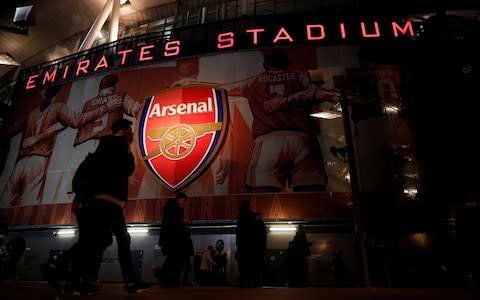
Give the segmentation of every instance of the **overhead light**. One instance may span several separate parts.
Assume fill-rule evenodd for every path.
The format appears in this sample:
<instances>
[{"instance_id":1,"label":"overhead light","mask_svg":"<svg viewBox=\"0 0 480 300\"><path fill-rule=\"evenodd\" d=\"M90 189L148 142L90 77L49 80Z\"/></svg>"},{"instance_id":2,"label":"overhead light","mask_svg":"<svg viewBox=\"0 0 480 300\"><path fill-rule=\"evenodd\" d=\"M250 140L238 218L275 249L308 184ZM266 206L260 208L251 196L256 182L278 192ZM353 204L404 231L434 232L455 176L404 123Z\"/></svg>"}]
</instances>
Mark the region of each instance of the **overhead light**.
<instances>
[{"instance_id":1,"label":"overhead light","mask_svg":"<svg viewBox=\"0 0 480 300\"><path fill-rule=\"evenodd\" d=\"M197 229L201 229L216 228L236 228L236 225L194 225L190 227L192 227Z\"/></svg>"},{"instance_id":2,"label":"overhead light","mask_svg":"<svg viewBox=\"0 0 480 300\"><path fill-rule=\"evenodd\" d=\"M62 229L58 231L55 234L60 237L70 237L75 236L75 230L73 229Z\"/></svg>"},{"instance_id":3,"label":"overhead light","mask_svg":"<svg viewBox=\"0 0 480 300\"><path fill-rule=\"evenodd\" d=\"M134 227L132 228L128 228L127 230L129 234L145 234L149 232L149 229L148 228L144 228Z\"/></svg>"},{"instance_id":4,"label":"overhead light","mask_svg":"<svg viewBox=\"0 0 480 300\"><path fill-rule=\"evenodd\" d=\"M297 228L297 226L293 225L274 225L270 227L269 230L273 232L296 232Z\"/></svg>"},{"instance_id":5,"label":"overhead light","mask_svg":"<svg viewBox=\"0 0 480 300\"><path fill-rule=\"evenodd\" d=\"M390 114L398 114L400 110L398 106L390 104L388 104L384 106L385 113Z\"/></svg>"},{"instance_id":6,"label":"overhead light","mask_svg":"<svg viewBox=\"0 0 480 300\"><path fill-rule=\"evenodd\" d=\"M418 191L416 188L404 188L403 193L407 196L411 198L413 198L417 195Z\"/></svg>"}]
</instances>

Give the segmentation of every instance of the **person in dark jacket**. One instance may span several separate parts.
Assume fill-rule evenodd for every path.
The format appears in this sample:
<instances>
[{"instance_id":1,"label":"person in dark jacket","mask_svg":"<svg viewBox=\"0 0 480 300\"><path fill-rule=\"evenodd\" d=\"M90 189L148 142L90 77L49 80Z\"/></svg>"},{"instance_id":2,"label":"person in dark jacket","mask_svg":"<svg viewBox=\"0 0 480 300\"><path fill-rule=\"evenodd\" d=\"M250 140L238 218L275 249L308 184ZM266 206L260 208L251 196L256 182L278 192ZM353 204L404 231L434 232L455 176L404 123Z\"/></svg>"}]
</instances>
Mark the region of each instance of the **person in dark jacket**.
<instances>
[{"instance_id":1,"label":"person in dark jacket","mask_svg":"<svg viewBox=\"0 0 480 300\"><path fill-rule=\"evenodd\" d=\"M13 279L14 281L17 277L17 266L23 255L25 250L25 241L23 232L18 232L16 237L7 242L5 246L7 253L7 259L5 264L5 268L6 274L8 279Z\"/></svg>"},{"instance_id":2,"label":"person in dark jacket","mask_svg":"<svg viewBox=\"0 0 480 300\"><path fill-rule=\"evenodd\" d=\"M131 144L133 140L132 122L126 119L119 119L112 124L112 135L102 137L94 155L99 168L96 177L95 195L85 209L85 214L88 221L86 225L88 233L88 244L82 247L86 256L90 258L91 268L95 268L97 259L112 242L112 233L116 237L119 261L125 285L125 290L129 293L134 293L152 286L140 280L135 273L132 260L130 247L131 239L127 229L123 208L127 205L128 191L128 179L135 169L134 157L131 151Z\"/></svg>"},{"instance_id":3,"label":"person in dark jacket","mask_svg":"<svg viewBox=\"0 0 480 300\"><path fill-rule=\"evenodd\" d=\"M255 211L255 229L253 237L254 246L253 279L253 286L258 287L262 285L262 281L264 268L264 257L266 249L267 237L267 231L266 226L262 218L261 213Z\"/></svg>"},{"instance_id":4,"label":"person in dark jacket","mask_svg":"<svg viewBox=\"0 0 480 300\"><path fill-rule=\"evenodd\" d=\"M240 286L249 287L254 286L255 266L255 260L256 246L253 237L255 236L256 228L256 218L255 213L251 210L249 202L246 200L241 202L237 220L236 235L236 251L235 258L238 264L240 280Z\"/></svg>"},{"instance_id":5,"label":"person in dark jacket","mask_svg":"<svg viewBox=\"0 0 480 300\"><path fill-rule=\"evenodd\" d=\"M221 239L216 241L215 251L213 255L213 260L215 263L213 266L213 270L215 282L216 284L225 286L227 284L226 273L226 267L228 262L227 255L227 254L224 249L225 249L225 245L224 241Z\"/></svg>"},{"instance_id":6,"label":"person in dark jacket","mask_svg":"<svg viewBox=\"0 0 480 300\"><path fill-rule=\"evenodd\" d=\"M335 252L332 256L331 266L335 280L335 285L338 286L343 286L345 277L345 265L343 257L343 250L339 249L335 251Z\"/></svg>"},{"instance_id":7,"label":"person in dark jacket","mask_svg":"<svg viewBox=\"0 0 480 300\"><path fill-rule=\"evenodd\" d=\"M300 224L296 233L293 239L292 243L294 262L294 277L293 287L306 287L308 280L308 266L307 257L311 256L310 248L311 244L308 240L303 225Z\"/></svg>"},{"instance_id":8,"label":"person in dark jacket","mask_svg":"<svg viewBox=\"0 0 480 300\"><path fill-rule=\"evenodd\" d=\"M176 195L175 199L168 199L164 206L162 218L160 235L158 244L161 248L163 253L166 257L159 274L158 279L162 284L169 286L177 286L180 282L180 276L186 265L186 260L190 258L190 255L193 255L191 247L192 247L191 240L188 234L187 227L184 221L184 214L182 206L187 197L184 193L181 192Z\"/></svg>"}]
</instances>

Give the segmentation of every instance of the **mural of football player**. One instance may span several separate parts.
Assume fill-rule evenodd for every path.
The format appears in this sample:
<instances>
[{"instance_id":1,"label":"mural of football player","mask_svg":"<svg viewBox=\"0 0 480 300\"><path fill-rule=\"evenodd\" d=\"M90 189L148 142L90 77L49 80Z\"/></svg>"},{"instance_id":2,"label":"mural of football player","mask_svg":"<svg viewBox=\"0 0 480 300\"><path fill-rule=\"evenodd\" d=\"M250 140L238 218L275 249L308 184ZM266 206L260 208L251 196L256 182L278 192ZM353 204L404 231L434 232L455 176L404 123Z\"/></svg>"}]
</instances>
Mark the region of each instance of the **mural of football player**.
<instances>
[{"instance_id":1,"label":"mural of football player","mask_svg":"<svg viewBox=\"0 0 480 300\"><path fill-rule=\"evenodd\" d=\"M76 146L90 139L96 139L111 134L111 125L117 120L122 118L124 114L131 117L136 118L141 108L141 104L133 99L126 93L118 93L116 89L119 79L118 75L114 74L108 74L102 78L99 84L99 90L96 96L86 101L83 106L83 112L88 112L96 109L100 106L104 105L112 101L121 101L122 105L115 110L103 115L99 118L91 122L86 124L79 128L75 139L74 146Z\"/></svg>"},{"instance_id":2,"label":"mural of football player","mask_svg":"<svg viewBox=\"0 0 480 300\"><path fill-rule=\"evenodd\" d=\"M71 110L66 104L61 101L55 101L57 96L61 90L61 86L54 86L40 92L39 105L35 107L30 111L25 119L19 122L15 122L1 135L10 137L22 131L22 135L16 163L3 192L3 202L6 202L6 206L27 205L36 205L42 203L42 189L45 179L49 161L51 155L55 144L55 139L58 133L67 127L78 128L112 111L114 111L121 105L120 101L116 100L103 104L88 112L82 113Z\"/></svg>"},{"instance_id":3,"label":"mural of football player","mask_svg":"<svg viewBox=\"0 0 480 300\"><path fill-rule=\"evenodd\" d=\"M70 191L73 174L81 161L88 152L93 152L98 145L99 138L111 134L111 126L116 120L124 118L130 119L133 123L142 105L141 103L135 100L126 92L117 90L120 79L119 74L111 73L102 77L98 83L98 91L93 91L89 88L85 88L81 90L76 89L70 93L69 97L72 104L78 103L79 95L83 93L95 94L85 100L81 101L81 109L83 113L88 113L97 109L110 103L121 103L107 113L90 120L90 122L83 123L74 134L73 145L71 156L69 160L65 162L68 166L69 171L63 171L62 175L52 181L52 185L56 186L53 190L53 198L55 202L71 202L73 194L67 195L67 191ZM134 186L139 186L137 173L134 173L129 179L129 190L135 191ZM135 157L138 165L139 158ZM85 86L89 86L89 81Z\"/></svg>"},{"instance_id":4,"label":"mural of football player","mask_svg":"<svg viewBox=\"0 0 480 300\"><path fill-rule=\"evenodd\" d=\"M323 101L336 102L338 96L334 92L321 89L312 83L308 71L293 70L289 68L290 62L287 54L282 48L264 52L264 72L235 83L223 85L228 91L228 96L242 96L247 98L253 118L251 127L254 143L246 173L246 188L248 192L277 192L289 189L296 191L325 191L328 180L324 168L323 156L317 138L320 129L310 115L313 106Z\"/></svg>"}]
</instances>

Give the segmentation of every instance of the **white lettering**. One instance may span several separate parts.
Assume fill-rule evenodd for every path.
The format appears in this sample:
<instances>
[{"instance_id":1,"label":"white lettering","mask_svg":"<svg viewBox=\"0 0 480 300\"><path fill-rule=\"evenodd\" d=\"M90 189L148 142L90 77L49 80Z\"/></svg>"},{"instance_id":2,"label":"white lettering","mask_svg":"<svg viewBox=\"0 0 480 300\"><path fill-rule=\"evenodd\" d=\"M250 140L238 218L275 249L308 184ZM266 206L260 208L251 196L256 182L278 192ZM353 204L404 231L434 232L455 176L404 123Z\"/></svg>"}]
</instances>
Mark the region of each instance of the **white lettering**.
<instances>
[{"instance_id":1,"label":"white lettering","mask_svg":"<svg viewBox=\"0 0 480 300\"><path fill-rule=\"evenodd\" d=\"M159 103L155 103L152 108L147 118L158 117L170 116L181 115L185 115L201 113L207 113L213 111L212 97L208 97L207 101L203 101L184 103L168 105L163 106Z\"/></svg>"},{"instance_id":2,"label":"white lettering","mask_svg":"<svg viewBox=\"0 0 480 300\"><path fill-rule=\"evenodd\" d=\"M178 105L176 112L177 113L180 115L184 115L185 114L189 112L185 110L188 108L186 107L188 106L184 103L182 103ZM189 105L189 109L190 111L190 107ZM195 103L190 103L193 104Z\"/></svg>"},{"instance_id":3,"label":"white lettering","mask_svg":"<svg viewBox=\"0 0 480 300\"><path fill-rule=\"evenodd\" d=\"M154 104L150 113L148 117L149 118L154 117L152 116L160 117L161 115L160 109L160 105L157 103L158 104Z\"/></svg>"}]
</instances>

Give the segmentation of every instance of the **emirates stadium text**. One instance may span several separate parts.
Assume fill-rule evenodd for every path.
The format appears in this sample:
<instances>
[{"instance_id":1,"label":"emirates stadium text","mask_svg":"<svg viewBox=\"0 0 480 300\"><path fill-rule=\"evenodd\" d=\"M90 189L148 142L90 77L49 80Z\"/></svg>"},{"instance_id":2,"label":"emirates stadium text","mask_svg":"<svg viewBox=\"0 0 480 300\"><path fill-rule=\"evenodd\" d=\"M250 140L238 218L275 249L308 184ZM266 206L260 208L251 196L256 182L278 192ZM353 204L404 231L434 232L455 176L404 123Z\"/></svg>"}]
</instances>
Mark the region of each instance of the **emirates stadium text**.
<instances>
[{"instance_id":1,"label":"emirates stadium text","mask_svg":"<svg viewBox=\"0 0 480 300\"><path fill-rule=\"evenodd\" d=\"M306 24L302 36L295 36L286 27L281 27L275 32L269 32L264 28L249 28L239 32L220 32L216 37L215 45L213 50L235 49L237 38L240 34L247 37L247 41L252 47L267 42L273 46L285 46L297 43L326 41L332 38L343 40L347 40L354 35L363 40L378 40L387 36L392 39L407 38L415 38L415 31L411 21L401 22L392 21L386 24L373 21L369 22L359 22L353 30L351 24L340 22L333 31L324 24ZM149 44L117 51L110 55L104 55L99 58L92 58L97 56L86 54L84 58L71 64L57 64L49 67L45 70L25 76L24 90L29 90L39 88L57 83L106 71L112 68L126 67L131 64L137 64L159 61L166 58L174 58L182 56L182 42L178 40L172 40L161 44ZM271 40L265 41L269 36Z\"/></svg>"}]
</instances>

